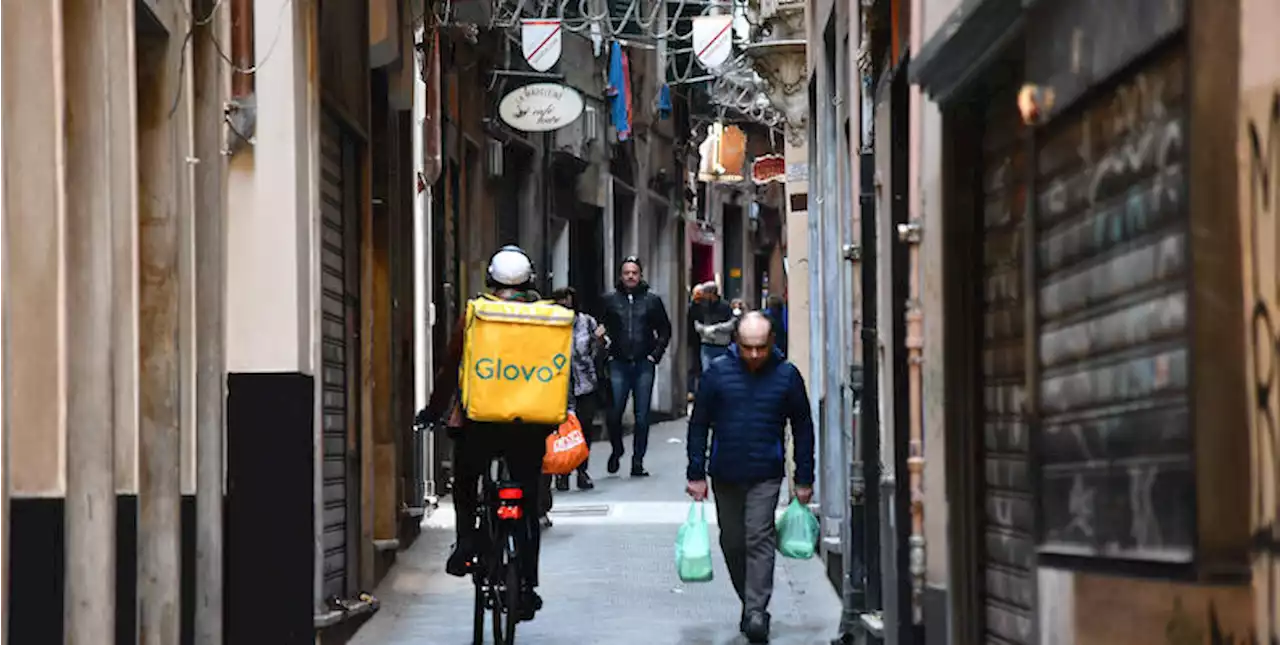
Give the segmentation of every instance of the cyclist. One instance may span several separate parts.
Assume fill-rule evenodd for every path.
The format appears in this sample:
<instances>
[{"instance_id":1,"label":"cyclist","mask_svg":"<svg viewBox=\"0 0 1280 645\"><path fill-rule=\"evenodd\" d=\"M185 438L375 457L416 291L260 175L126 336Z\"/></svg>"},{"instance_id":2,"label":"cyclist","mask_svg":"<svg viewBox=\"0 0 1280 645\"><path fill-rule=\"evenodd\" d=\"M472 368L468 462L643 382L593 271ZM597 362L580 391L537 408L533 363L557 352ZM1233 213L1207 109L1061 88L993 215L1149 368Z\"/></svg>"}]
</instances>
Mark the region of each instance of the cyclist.
<instances>
[{"instance_id":1,"label":"cyclist","mask_svg":"<svg viewBox=\"0 0 1280 645\"><path fill-rule=\"evenodd\" d=\"M521 620L531 620L543 602L534 589L538 584L538 556L540 544L539 507L546 437L555 427L509 423L481 423L467 420L461 412L458 394L460 364L462 359L465 320L459 320L435 380L435 387L424 413L426 419L445 419L454 443L454 477L453 494L456 519L456 542L446 564L446 572L459 578L468 574L477 543L477 531L474 523L479 483L495 457L504 456L511 476L523 489L521 529L517 531L518 540L523 535L521 574L525 587L522 591ZM494 296L505 300L525 302L539 301L540 297L533 284L534 275L532 262L527 254L517 246L507 245L493 255L488 268L486 285Z\"/></svg>"}]
</instances>

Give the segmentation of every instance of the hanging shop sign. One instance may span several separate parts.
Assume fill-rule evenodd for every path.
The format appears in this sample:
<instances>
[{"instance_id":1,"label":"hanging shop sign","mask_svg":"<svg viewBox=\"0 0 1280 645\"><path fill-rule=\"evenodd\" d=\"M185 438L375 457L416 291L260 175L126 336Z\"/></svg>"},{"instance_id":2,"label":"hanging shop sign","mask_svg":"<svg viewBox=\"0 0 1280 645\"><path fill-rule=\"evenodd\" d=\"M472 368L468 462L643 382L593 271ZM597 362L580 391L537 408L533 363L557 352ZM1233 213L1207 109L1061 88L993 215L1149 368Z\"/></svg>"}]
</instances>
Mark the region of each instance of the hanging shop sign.
<instances>
[{"instance_id":1,"label":"hanging shop sign","mask_svg":"<svg viewBox=\"0 0 1280 645\"><path fill-rule=\"evenodd\" d=\"M773 182L786 182L786 164L782 155L770 154L757 157L752 163L751 170L751 179L757 185L763 185Z\"/></svg>"},{"instance_id":2,"label":"hanging shop sign","mask_svg":"<svg viewBox=\"0 0 1280 645\"><path fill-rule=\"evenodd\" d=\"M742 130L734 126L724 126L718 121L708 127L708 135L699 148L701 156L698 177L698 181L732 183L742 181L745 164L746 137Z\"/></svg>"},{"instance_id":3,"label":"hanging shop sign","mask_svg":"<svg viewBox=\"0 0 1280 645\"><path fill-rule=\"evenodd\" d=\"M708 15L694 17L692 23L692 46L697 59L707 70L715 70L725 63L732 52L732 40L733 32L732 27L733 15Z\"/></svg>"},{"instance_id":4,"label":"hanging shop sign","mask_svg":"<svg viewBox=\"0 0 1280 645\"><path fill-rule=\"evenodd\" d=\"M583 113L584 103L579 93L571 87L553 83L535 83L517 88L503 97L498 106L499 115L504 122L514 129L525 132L543 132L556 130L576 120Z\"/></svg>"},{"instance_id":5,"label":"hanging shop sign","mask_svg":"<svg viewBox=\"0 0 1280 645\"><path fill-rule=\"evenodd\" d=\"M522 28L521 33L523 54L530 67L539 72L546 72L560 60L561 52L562 27L560 19L527 19L522 21Z\"/></svg>"}]
</instances>

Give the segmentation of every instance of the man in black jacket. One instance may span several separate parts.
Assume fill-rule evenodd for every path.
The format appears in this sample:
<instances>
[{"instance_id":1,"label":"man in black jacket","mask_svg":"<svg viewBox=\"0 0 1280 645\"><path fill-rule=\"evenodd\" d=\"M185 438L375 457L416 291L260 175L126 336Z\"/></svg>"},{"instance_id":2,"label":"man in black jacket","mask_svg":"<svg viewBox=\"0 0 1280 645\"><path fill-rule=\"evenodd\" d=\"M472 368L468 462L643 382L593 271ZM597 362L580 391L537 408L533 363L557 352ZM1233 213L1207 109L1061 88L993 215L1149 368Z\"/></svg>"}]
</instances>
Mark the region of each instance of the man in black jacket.
<instances>
[{"instance_id":1,"label":"man in black jacket","mask_svg":"<svg viewBox=\"0 0 1280 645\"><path fill-rule=\"evenodd\" d=\"M627 256L620 266L620 276L614 292L605 295L602 320L611 338L609 369L613 398L608 420L608 430L613 451L607 463L610 474L618 472L624 452L622 436L622 418L628 398L634 393L635 421L631 477L644 477L649 475L643 465L649 434L649 413L656 365L661 361L671 337L671 323L661 297L651 292L642 278L643 267L636 256Z\"/></svg>"}]
</instances>

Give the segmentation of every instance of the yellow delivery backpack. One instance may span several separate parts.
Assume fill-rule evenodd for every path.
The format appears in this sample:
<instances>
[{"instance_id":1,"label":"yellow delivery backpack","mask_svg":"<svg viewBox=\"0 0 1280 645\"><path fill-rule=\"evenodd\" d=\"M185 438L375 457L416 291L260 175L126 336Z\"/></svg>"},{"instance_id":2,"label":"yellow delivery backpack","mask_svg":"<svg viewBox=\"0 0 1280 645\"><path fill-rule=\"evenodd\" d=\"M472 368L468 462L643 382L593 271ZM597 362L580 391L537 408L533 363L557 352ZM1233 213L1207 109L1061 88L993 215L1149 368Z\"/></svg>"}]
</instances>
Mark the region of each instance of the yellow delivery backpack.
<instances>
[{"instance_id":1,"label":"yellow delivery backpack","mask_svg":"<svg viewBox=\"0 0 1280 645\"><path fill-rule=\"evenodd\" d=\"M574 312L547 300L532 303L508 301L486 295L468 301L465 320L464 351L460 367L460 382L463 412L469 420L483 422L514 422L535 424L558 425L566 420L570 380Z\"/></svg>"}]
</instances>

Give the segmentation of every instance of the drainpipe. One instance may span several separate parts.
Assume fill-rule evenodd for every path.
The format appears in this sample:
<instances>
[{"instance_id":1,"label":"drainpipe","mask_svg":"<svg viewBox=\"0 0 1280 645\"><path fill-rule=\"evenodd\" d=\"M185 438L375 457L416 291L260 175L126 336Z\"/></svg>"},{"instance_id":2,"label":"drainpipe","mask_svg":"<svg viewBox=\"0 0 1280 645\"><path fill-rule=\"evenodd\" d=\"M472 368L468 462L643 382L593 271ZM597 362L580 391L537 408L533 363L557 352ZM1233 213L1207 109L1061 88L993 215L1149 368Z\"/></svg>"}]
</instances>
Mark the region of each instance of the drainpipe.
<instances>
[{"instance_id":1,"label":"drainpipe","mask_svg":"<svg viewBox=\"0 0 1280 645\"><path fill-rule=\"evenodd\" d=\"M231 58L237 68L242 70L254 68L255 60L254 37L254 0L231 0L230 6L231 14ZM255 88L255 75L233 72L231 79L231 94L233 99L240 99L253 95Z\"/></svg>"},{"instance_id":2,"label":"drainpipe","mask_svg":"<svg viewBox=\"0 0 1280 645\"><path fill-rule=\"evenodd\" d=\"M876 279L877 253L876 247L875 166L873 147L867 146L860 152L860 196L861 251L862 345L863 384L859 418L860 443L859 463L860 478L856 474L853 498L855 514L864 530L855 534L861 536L860 555L865 568L862 583L862 619L855 629L855 636L860 643L879 643L883 640L881 555L880 550L880 498L881 456L878 390L877 285Z\"/></svg>"},{"instance_id":3,"label":"drainpipe","mask_svg":"<svg viewBox=\"0 0 1280 645\"><path fill-rule=\"evenodd\" d=\"M220 123L223 109L224 68L213 39L221 39L227 24L227 13L211 14L215 3L208 0L196 3L196 16L212 18L208 25L198 26L192 45L194 96L195 157L201 161L195 167L195 193L197 213L195 228L196 297L200 315L195 318L197 363L196 384L196 553L195 557L196 595L194 635L196 645L222 645L223 608L224 442L225 381L224 314L225 237L223 233L226 160Z\"/></svg>"},{"instance_id":4,"label":"drainpipe","mask_svg":"<svg viewBox=\"0 0 1280 645\"><path fill-rule=\"evenodd\" d=\"M541 236L543 265L542 270L544 289L543 295L548 296L552 289L552 245L549 238L553 183L551 162L552 132L543 132L542 139L542 176L543 180L542 201L542 231Z\"/></svg>"},{"instance_id":5,"label":"drainpipe","mask_svg":"<svg viewBox=\"0 0 1280 645\"><path fill-rule=\"evenodd\" d=\"M14 382L9 377L9 229L4 204L4 161L0 159L0 580L9 580L9 384ZM9 584L0 585L0 607L5 613L4 625L0 625L0 645L8 644ZM0 63L0 105L5 105L5 67ZM0 117L0 156L4 156L4 119ZM4 33L4 4L0 2L0 33Z\"/></svg>"},{"instance_id":6,"label":"drainpipe","mask_svg":"<svg viewBox=\"0 0 1280 645\"><path fill-rule=\"evenodd\" d=\"M254 74L237 71L254 69L255 63L254 28L254 0L230 0L230 57L233 67L231 74L231 96L225 107L228 136L226 149L231 153L244 149L255 136L256 122L256 78Z\"/></svg>"},{"instance_id":7,"label":"drainpipe","mask_svg":"<svg viewBox=\"0 0 1280 645\"><path fill-rule=\"evenodd\" d=\"M66 252L65 264L66 444L64 639L68 645L101 643L116 631L116 504L114 474L114 386L113 352L127 349L113 347L113 259L111 179L111 121L132 118L122 106L107 99L113 60L110 43L112 27L119 26L107 14L127 11L122 2L100 3L65 3L61 33L53 37L54 47L65 56L65 103L77 117L64 119L65 164Z\"/></svg>"}]
</instances>

